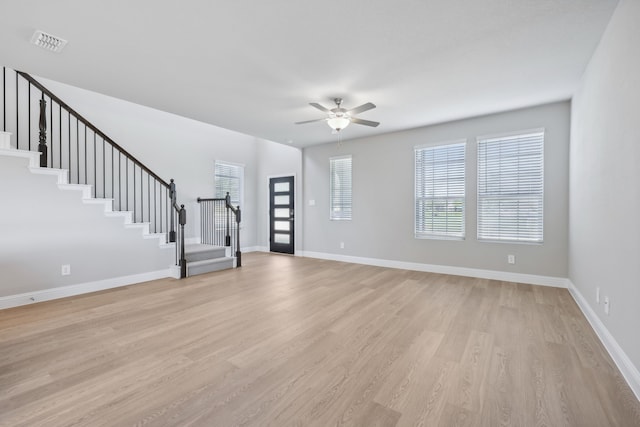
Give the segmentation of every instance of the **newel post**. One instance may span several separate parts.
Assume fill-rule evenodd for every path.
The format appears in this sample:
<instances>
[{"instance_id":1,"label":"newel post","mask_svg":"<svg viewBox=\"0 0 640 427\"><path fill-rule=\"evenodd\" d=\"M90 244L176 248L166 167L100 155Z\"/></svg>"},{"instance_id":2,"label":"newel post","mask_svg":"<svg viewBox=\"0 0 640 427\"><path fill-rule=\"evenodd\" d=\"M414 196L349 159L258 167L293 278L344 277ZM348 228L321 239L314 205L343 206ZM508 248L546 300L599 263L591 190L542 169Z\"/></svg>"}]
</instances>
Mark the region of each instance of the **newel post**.
<instances>
[{"instance_id":1,"label":"newel post","mask_svg":"<svg viewBox=\"0 0 640 427\"><path fill-rule=\"evenodd\" d=\"M225 201L225 205L226 219L225 240L225 244L226 248L231 246L230 225L230 205L231 207L230 199L230 195L228 191L226 194Z\"/></svg>"},{"instance_id":2,"label":"newel post","mask_svg":"<svg viewBox=\"0 0 640 427\"><path fill-rule=\"evenodd\" d=\"M176 187L173 179L171 178L169 188L171 201L170 202L170 212L173 212L174 207L176 207ZM176 235L174 215L171 213L170 219L169 242L176 242Z\"/></svg>"},{"instance_id":3,"label":"newel post","mask_svg":"<svg viewBox=\"0 0 640 427\"><path fill-rule=\"evenodd\" d=\"M47 125L46 120L46 102L44 98L44 94L42 94L42 97L39 102L40 109L39 120L39 141L38 150L41 154L40 155L40 167L47 167L47 157L46 134Z\"/></svg>"},{"instance_id":4,"label":"newel post","mask_svg":"<svg viewBox=\"0 0 640 427\"><path fill-rule=\"evenodd\" d=\"M240 236L241 209L239 205L237 206L236 215L236 224L237 222L236 229L236 267L241 267L242 264L241 259Z\"/></svg>"},{"instance_id":5,"label":"newel post","mask_svg":"<svg viewBox=\"0 0 640 427\"><path fill-rule=\"evenodd\" d=\"M186 222L186 211L183 204L181 205L178 217L180 228L180 277L184 279L187 275L187 266L185 252L185 246L184 229Z\"/></svg>"}]
</instances>

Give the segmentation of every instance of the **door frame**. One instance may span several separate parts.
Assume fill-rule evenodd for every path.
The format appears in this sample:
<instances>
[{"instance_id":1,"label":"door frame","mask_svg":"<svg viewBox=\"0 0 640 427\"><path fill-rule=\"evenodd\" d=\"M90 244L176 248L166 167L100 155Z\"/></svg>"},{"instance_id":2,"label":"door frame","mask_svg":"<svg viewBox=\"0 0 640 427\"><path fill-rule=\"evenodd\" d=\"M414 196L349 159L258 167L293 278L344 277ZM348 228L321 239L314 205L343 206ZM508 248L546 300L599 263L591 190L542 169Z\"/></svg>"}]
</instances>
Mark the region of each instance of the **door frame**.
<instances>
[{"instance_id":1,"label":"door frame","mask_svg":"<svg viewBox=\"0 0 640 427\"><path fill-rule=\"evenodd\" d=\"M270 245L271 222L269 217L270 211L270 179L275 178L293 177L294 210L294 226L293 230L295 234L293 249L293 256L296 256L296 247L298 244L300 238L298 224L298 220L299 216L298 212L299 202L299 195L297 191L297 177L296 173L284 173L280 174L267 175L266 178L267 195L266 200L266 220L267 224L266 231L266 240L267 244L266 248L266 252L271 253Z\"/></svg>"}]
</instances>

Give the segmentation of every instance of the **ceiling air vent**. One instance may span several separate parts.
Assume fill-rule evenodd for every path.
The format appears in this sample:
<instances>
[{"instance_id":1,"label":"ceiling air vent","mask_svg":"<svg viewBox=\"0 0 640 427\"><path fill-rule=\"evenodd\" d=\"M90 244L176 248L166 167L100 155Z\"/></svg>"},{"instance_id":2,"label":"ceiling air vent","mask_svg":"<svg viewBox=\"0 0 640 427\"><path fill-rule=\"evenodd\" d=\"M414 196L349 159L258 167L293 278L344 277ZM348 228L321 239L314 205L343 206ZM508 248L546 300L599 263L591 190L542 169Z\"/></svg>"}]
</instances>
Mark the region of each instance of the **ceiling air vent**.
<instances>
[{"instance_id":1,"label":"ceiling air vent","mask_svg":"<svg viewBox=\"0 0 640 427\"><path fill-rule=\"evenodd\" d=\"M68 41L39 30L35 31L31 39L31 43L48 50L54 52L59 53L67 43Z\"/></svg>"}]
</instances>

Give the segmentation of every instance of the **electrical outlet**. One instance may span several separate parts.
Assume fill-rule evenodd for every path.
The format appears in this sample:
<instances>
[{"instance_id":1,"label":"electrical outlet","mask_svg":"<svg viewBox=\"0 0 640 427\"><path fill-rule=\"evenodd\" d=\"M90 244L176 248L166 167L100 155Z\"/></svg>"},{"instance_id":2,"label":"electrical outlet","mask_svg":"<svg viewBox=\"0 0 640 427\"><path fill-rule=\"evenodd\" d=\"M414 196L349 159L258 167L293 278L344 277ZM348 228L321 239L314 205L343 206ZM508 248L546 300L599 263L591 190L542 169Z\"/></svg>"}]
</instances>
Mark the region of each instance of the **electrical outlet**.
<instances>
[{"instance_id":1,"label":"electrical outlet","mask_svg":"<svg viewBox=\"0 0 640 427\"><path fill-rule=\"evenodd\" d=\"M344 242L340 242L340 248L343 249L344 249L345 245Z\"/></svg>"},{"instance_id":2,"label":"electrical outlet","mask_svg":"<svg viewBox=\"0 0 640 427\"><path fill-rule=\"evenodd\" d=\"M610 304L609 297L605 296L604 299L604 313L607 315L609 315L610 311Z\"/></svg>"},{"instance_id":3,"label":"electrical outlet","mask_svg":"<svg viewBox=\"0 0 640 427\"><path fill-rule=\"evenodd\" d=\"M596 290L596 303L600 304L600 287L597 287Z\"/></svg>"},{"instance_id":4,"label":"electrical outlet","mask_svg":"<svg viewBox=\"0 0 640 427\"><path fill-rule=\"evenodd\" d=\"M70 275L71 273L70 265L66 264L61 266L61 273L63 276Z\"/></svg>"},{"instance_id":5,"label":"electrical outlet","mask_svg":"<svg viewBox=\"0 0 640 427\"><path fill-rule=\"evenodd\" d=\"M308 201L309 206L315 206L316 203L314 199L312 199Z\"/></svg>"},{"instance_id":6,"label":"electrical outlet","mask_svg":"<svg viewBox=\"0 0 640 427\"><path fill-rule=\"evenodd\" d=\"M515 255L510 254L509 256L508 254L508 263L511 264L515 264Z\"/></svg>"}]
</instances>

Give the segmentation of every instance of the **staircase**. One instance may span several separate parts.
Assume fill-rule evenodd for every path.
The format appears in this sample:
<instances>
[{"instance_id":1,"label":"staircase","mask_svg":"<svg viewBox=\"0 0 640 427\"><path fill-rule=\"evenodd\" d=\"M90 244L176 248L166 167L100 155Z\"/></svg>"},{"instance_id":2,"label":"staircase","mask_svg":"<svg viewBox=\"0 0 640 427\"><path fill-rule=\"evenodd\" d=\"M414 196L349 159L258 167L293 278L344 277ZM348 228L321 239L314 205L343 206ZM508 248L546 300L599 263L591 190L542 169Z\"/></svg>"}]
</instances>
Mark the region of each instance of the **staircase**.
<instances>
[{"instance_id":1,"label":"staircase","mask_svg":"<svg viewBox=\"0 0 640 427\"><path fill-rule=\"evenodd\" d=\"M186 212L183 205L178 205L176 186L173 179L168 182L164 180L31 76L25 73L2 67L0 117L2 124L0 135L0 155L29 158L29 170L35 174L54 176L59 190L79 191L84 205L98 205L106 217L120 218L125 228L139 231L144 240L154 239L162 249L175 251L175 263L170 269L175 277L179 278L240 266L239 233L240 210L226 203L227 241L220 244L203 241L203 245L185 245L184 227L186 223ZM232 224L236 226L234 239L229 239L229 215L236 217ZM208 218L205 220L218 224L222 219ZM6 133L13 134L11 144Z\"/></svg>"}]
</instances>

